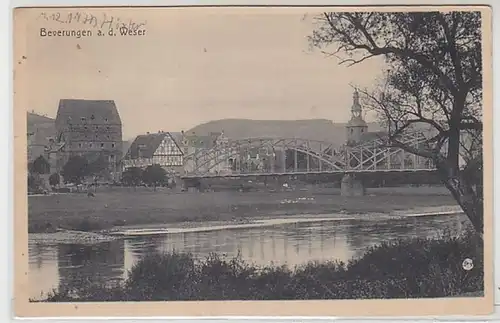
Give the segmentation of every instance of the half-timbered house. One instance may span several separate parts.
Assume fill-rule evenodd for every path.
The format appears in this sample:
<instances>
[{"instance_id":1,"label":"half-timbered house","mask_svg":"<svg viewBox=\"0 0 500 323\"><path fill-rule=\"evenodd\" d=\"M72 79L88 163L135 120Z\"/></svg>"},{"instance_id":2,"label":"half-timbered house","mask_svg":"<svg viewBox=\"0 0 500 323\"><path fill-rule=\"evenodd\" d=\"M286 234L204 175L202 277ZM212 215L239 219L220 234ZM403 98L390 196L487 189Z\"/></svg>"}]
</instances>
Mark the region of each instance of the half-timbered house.
<instances>
[{"instance_id":1,"label":"half-timbered house","mask_svg":"<svg viewBox=\"0 0 500 323\"><path fill-rule=\"evenodd\" d=\"M133 167L145 168L152 165L157 164L168 171L172 172L181 172L183 167L183 160L184 154L182 150L171 133L162 131L157 133L149 133L137 136L131 145L122 162L123 168L125 169Z\"/></svg>"}]
</instances>

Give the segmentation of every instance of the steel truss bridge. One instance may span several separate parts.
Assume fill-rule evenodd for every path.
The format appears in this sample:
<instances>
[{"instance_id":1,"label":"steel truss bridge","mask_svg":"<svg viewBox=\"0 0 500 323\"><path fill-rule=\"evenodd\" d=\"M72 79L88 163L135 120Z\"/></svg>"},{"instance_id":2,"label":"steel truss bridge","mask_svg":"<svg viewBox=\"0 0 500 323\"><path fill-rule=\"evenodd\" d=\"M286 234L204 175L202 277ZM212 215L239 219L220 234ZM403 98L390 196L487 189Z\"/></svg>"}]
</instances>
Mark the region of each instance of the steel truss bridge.
<instances>
[{"instance_id":1,"label":"steel truss bridge","mask_svg":"<svg viewBox=\"0 0 500 323\"><path fill-rule=\"evenodd\" d=\"M388 147L383 138L377 138L355 146L344 145L340 146L324 141L295 138L248 138L239 140L229 140L225 142L216 144L211 148L198 151L184 157L184 173L181 177L188 178L231 177L257 175L282 175L305 174L387 172L400 172L433 171L435 167L431 160L407 152L400 148ZM425 144L428 140L421 132L407 134L399 139L403 143L415 148Z\"/></svg>"}]
</instances>

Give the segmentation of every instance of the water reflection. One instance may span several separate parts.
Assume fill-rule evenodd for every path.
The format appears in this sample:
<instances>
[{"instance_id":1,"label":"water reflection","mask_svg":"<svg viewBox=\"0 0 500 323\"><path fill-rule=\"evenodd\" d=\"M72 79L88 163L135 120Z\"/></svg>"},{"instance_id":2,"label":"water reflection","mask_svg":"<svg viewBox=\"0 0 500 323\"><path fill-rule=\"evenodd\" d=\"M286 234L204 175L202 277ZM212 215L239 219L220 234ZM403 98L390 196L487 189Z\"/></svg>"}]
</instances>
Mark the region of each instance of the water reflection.
<instances>
[{"instance_id":1,"label":"water reflection","mask_svg":"<svg viewBox=\"0 0 500 323\"><path fill-rule=\"evenodd\" d=\"M71 244L58 246L58 266L59 282L60 286L71 286L78 289L78 288L94 284L110 284L122 280L124 275L124 240L118 240L116 241L101 243L90 246Z\"/></svg>"},{"instance_id":2,"label":"water reflection","mask_svg":"<svg viewBox=\"0 0 500 323\"><path fill-rule=\"evenodd\" d=\"M203 258L214 252L231 257L239 254L249 262L260 265L270 264L295 266L313 260L323 261L330 260L338 260L347 261L353 257L360 257L368 246L392 239L412 237L434 237L444 230L454 234L461 231L468 225L465 216L441 216L382 221L347 220L313 223L300 223L261 228L239 229L199 232L190 232L151 236L141 236L89 246L75 245L65 245L53 246L30 244L29 254L30 258L30 268L29 277L32 298L39 297L41 291L47 292L60 285L72 286L76 288L91 283L108 283L125 278L128 271L143 255L152 251L172 251L189 252L198 257Z\"/></svg>"}]
</instances>

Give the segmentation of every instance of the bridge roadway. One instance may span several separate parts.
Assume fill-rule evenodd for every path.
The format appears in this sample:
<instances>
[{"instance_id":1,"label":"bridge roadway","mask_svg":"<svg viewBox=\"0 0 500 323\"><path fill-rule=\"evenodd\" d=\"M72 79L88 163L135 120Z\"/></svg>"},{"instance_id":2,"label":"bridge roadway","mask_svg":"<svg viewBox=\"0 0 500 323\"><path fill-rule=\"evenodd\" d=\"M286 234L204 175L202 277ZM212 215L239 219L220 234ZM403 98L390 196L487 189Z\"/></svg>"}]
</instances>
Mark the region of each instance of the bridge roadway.
<instances>
[{"instance_id":1,"label":"bridge roadway","mask_svg":"<svg viewBox=\"0 0 500 323\"><path fill-rule=\"evenodd\" d=\"M411 174L418 173L434 173L437 169L387 169L363 170L355 169L351 170L347 169L343 170L301 171L266 173L261 172L249 173L212 174L191 174L181 175L180 179L184 180L195 179L224 178L268 177L287 176L310 175L320 175L337 174L341 175L348 174L357 174L361 175L378 173L383 174L402 174L407 173Z\"/></svg>"}]
</instances>

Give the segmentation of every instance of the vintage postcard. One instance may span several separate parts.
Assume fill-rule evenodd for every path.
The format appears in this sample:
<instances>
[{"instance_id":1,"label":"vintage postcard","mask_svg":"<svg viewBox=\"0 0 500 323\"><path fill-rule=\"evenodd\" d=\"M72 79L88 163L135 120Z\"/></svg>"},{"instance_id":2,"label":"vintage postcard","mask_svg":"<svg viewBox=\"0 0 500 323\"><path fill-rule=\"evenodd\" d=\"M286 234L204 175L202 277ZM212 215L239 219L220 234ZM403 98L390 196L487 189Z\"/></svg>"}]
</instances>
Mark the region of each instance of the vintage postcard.
<instances>
[{"instance_id":1,"label":"vintage postcard","mask_svg":"<svg viewBox=\"0 0 500 323\"><path fill-rule=\"evenodd\" d=\"M15 311L18 316L334 316L489 314L493 310L492 261L492 58L491 8L485 7L434 7L236 7L18 8L14 10L15 217Z\"/></svg>"}]
</instances>

